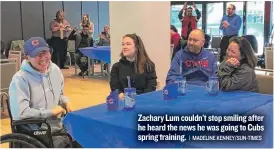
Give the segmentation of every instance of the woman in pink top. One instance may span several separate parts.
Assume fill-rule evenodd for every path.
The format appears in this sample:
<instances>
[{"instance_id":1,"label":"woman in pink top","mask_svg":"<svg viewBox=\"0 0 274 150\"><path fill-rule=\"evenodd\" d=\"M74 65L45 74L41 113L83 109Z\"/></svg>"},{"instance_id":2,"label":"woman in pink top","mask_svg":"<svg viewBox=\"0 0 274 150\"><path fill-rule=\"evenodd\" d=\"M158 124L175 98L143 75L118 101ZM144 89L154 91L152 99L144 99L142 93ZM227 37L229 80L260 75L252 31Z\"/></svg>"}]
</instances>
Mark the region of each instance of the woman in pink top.
<instances>
[{"instance_id":1,"label":"woman in pink top","mask_svg":"<svg viewBox=\"0 0 274 150\"><path fill-rule=\"evenodd\" d=\"M173 25L171 25L171 32L170 30L171 38L171 44L175 45L174 46L172 56L172 60L177 51L179 51L181 48L180 43L181 37L178 32L177 28Z\"/></svg>"}]
</instances>

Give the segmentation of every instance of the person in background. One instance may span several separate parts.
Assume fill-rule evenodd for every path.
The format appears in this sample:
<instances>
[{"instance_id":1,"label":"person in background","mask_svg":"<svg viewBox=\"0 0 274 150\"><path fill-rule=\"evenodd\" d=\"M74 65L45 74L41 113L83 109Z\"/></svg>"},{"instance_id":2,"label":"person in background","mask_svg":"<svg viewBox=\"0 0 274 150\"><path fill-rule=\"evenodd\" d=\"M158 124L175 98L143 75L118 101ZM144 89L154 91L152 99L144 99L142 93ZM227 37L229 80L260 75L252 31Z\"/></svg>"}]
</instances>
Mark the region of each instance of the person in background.
<instances>
[{"instance_id":1,"label":"person in background","mask_svg":"<svg viewBox=\"0 0 274 150\"><path fill-rule=\"evenodd\" d=\"M228 91L239 90L245 91L258 92L258 80L255 73L255 68L257 63L257 59L254 53L254 51L251 45L247 39L243 37L234 37L230 39L228 48L226 52L226 57L223 62L219 65L219 69L218 74L220 85L220 89L224 91Z\"/></svg>"},{"instance_id":2,"label":"person in background","mask_svg":"<svg viewBox=\"0 0 274 150\"><path fill-rule=\"evenodd\" d=\"M82 30L79 31L81 32L76 32L78 31L78 27L75 27L73 31L70 34L68 38L70 40L75 40L75 45L76 51L74 57L75 55L75 59L76 63L79 67L81 71L78 75L81 76L86 75L88 74L87 69L88 71L88 57L84 56L80 51L79 48L91 47L92 46L91 43L93 43L93 39L91 35L90 33L89 35L89 25L85 24L84 26L83 24Z\"/></svg>"},{"instance_id":3,"label":"person in background","mask_svg":"<svg viewBox=\"0 0 274 150\"><path fill-rule=\"evenodd\" d=\"M79 28L82 29L84 25L85 27L86 25L89 26L88 34L92 34L91 35L93 38L94 28L94 24L91 22L88 14L84 14L82 18L82 22L80 23Z\"/></svg>"},{"instance_id":4,"label":"person in background","mask_svg":"<svg viewBox=\"0 0 274 150\"><path fill-rule=\"evenodd\" d=\"M197 29L197 23L199 20L201 16L201 14L199 10L197 8L195 3L193 1L193 3L192 7L188 7L187 9L187 1L186 3L185 1L184 6L180 12L179 11L178 17L181 22L182 22L182 26L181 35L184 40L187 40L189 35L192 30ZM197 16L193 16L192 14L193 8L196 12Z\"/></svg>"},{"instance_id":5,"label":"person in background","mask_svg":"<svg viewBox=\"0 0 274 150\"><path fill-rule=\"evenodd\" d=\"M3 41L1 41L1 59L6 59L8 58L4 55L5 49L5 45Z\"/></svg>"},{"instance_id":6,"label":"person in background","mask_svg":"<svg viewBox=\"0 0 274 150\"><path fill-rule=\"evenodd\" d=\"M96 45L101 46L110 46L110 37L109 28L110 27L106 26L104 27L104 31L100 33L99 38L99 43Z\"/></svg>"},{"instance_id":7,"label":"person in background","mask_svg":"<svg viewBox=\"0 0 274 150\"><path fill-rule=\"evenodd\" d=\"M65 67L65 64L67 52L67 33L71 31L71 29L70 25L68 21L64 19L64 12L61 10L59 10L56 14L56 18L51 21L50 24L50 31L52 31L51 44L51 45L53 49L52 58L52 62L56 64L61 68L59 69L68 69L68 67Z\"/></svg>"},{"instance_id":8,"label":"person in background","mask_svg":"<svg viewBox=\"0 0 274 150\"><path fill-rule=\"evenodd\" d=\"M175 82L178 77L186 77L186 80L191 84L198 84L200 85L205 83L211 77L215 77L217 74L217 62L215 57L212 53L207 50L206 51L203 47L205 40L205 35L203 31L199 29L194 29L196 30L191 31L187 42L187 46L183 49L176 53L171 63L171 66L168 72L166 80L166 84L170 83ZM180 69L180 66L182 66L182 69Z\"/></svg>"},{"instance_id":9,"label":"person in background","mask_svg":"<svg viewBox=\"0 0 274 150\"><path fill-rule=\"evenodd\" d=\"M171 39L171 44L172 44L174 45L172 55L172 59L176 53L181 49L181 44L180 42L181 38L179 34L178 35L178 31L177 28L173 25L171 25L171 31L170 29Z\"/></svg>"},{"instance_id":10,"label":"person in background","mask_svg":"<svg viewBox=\"0 0 274 150\"><path fill-rule=\"evenodd\" d=\"M24 46L24 50L26 57L21 66L19 71L14 75L10 84L9 90L10 102L11 113L14 120L35 119L46 119L49 124L50 124L52 133L64 131L62 125L61 127L62 114L73 111L73 109L68 98L64 94L63 90L64 86L64 78L61 71L57 66L57 65L51 62L51 55L49 47L45 40L41 37L33 37L26 41ZM54 147L65 147L68 142L68 138L63 136L54 136L53 141ZM38 130L45 127L44 125L34 124L20 126L27 131L34 130Z\"/></svg>"},{"instance_id":11,"label":"person in background","mask_svg":"<svg viewBox=\"0 0 274 150\"><path fill-rule=\"evenodd\" d=\"M220 30L224 31L223 32L223 36L222 40L220 44L221 51L220 56L220 61L222 62L225 55L226 55L226 51L228 46L229 40L231 37L238 36L239 32L242 22L242 20L240 16L236 14L235 13L236 8L235 5L231 4L230 4L227 9L227 15L224 15L222 18L220 25Z\"/></svg>"},{"instance_id":12,"label":"person in background","mask_svg":"<svg viewBox=\"0 0 274 150\"><path fill-rule=\"evenodd\" d=\"M137 88L136 89L136 93L139 94L155 91L156 89L157 82L156 80L157 78L154 64L150 59L147 53L144 45L141 38L138 35L134 34L128 34L123 37L122 47L123 47L121 54L120 53L121 58L118 62L114 64L111 70L110 79L110 85L111 91L115 91L117 88L119 91L119 99L122 99L124 96L124 88L127 88L128 86L127 76L129 76L131 80L130 79L131 87Z\"/></svg>"},{"instance_id":13,"label":"person in background","mask_svg":"<svg viewBox=\"0 0 274 150\"><path fill-rule=\"evenodd\" d=\"M99 41L97 45L100 46L110 46L110 39L109 26L105 25L107 26L104 26L104 31L100 33L99 37ZM106 71L107 71L108 64L104 64L103 66L103 70Z\"/></svg>"}]
</instances>

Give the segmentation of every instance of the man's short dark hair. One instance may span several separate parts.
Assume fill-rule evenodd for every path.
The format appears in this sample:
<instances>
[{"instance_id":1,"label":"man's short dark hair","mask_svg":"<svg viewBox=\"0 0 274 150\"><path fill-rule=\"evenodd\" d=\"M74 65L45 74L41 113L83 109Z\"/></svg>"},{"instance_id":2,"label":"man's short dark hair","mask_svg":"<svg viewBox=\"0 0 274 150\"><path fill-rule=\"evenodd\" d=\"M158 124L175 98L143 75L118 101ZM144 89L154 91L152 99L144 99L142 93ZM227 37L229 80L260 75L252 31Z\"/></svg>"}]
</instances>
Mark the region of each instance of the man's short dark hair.
<instances>
[{"instance_id":1,"label":"man's short dark hair","mask_svg":"<svg viewBox=\"0 0 274 150\"><path fill-rule=\"evenodd\" d=\"M229 5L232 6L233 10L237 10L236 9L235 5L231 4Z\"/></svg>"},{"instance_id":2,"label":"man's short dark hair","mask_svg":"<svg viewBox=\"0 0 274 150\"><path fill-rule=\"evenodd\" d=\"M188 9L194 9L192 7L188 7Z\"/></svg>"}]
</instances>

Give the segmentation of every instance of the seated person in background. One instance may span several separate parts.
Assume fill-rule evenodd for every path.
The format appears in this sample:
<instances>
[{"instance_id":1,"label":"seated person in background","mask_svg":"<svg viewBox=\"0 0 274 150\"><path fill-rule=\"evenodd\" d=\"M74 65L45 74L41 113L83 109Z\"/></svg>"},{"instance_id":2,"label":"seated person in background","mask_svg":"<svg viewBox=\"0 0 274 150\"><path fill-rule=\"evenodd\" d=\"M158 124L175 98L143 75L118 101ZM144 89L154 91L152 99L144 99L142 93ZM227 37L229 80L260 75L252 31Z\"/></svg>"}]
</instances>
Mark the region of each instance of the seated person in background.
<instances>
[{"instance_id":1,"label":"seated person in background","mask_svg":"<svg viewBox=\"0 0 274 150\"><path fill-rule=\"evenodd\" d=\"M196 30L191 31L187 42L187 46L183 49L177 52L174 57L171 63L171 66L167 75L166 82L166 84L173 82L179 77L186 77L186 80L190 82L187 83L194 84L204 84L204 82L208 81L209 77L216 76L217 72L217 62L215 56L210 52L204 49L203 47L205 40L205 36L203 31L199 29L194 29ZM180 63L182 66L181 72L180 69Z\"/></svg>"},{"instance_id":2,"label":"seated person in background","mask_svg":"<svg viewBox=\"0 0 274 150\"><path fill-rule=\"evenodd\" d=\"M77 27L75 27L73 31L70 34L68 38L70 40L75 40L75 46L76 50L75 55L75 61L76 63L79 67L81 71L78 75L81 76L87 75L88 65L88 57L84 56L80 51L79 48L83 48L92 46L91 44L93 43L93 39L91 35L92 34L88 34L89 30L89 26L88 25L84 25L82 30L80 31L82 32L75 32L77 31Z\"/></svg>"},{"instance_id":3,"label":"seated person in background","mask_svg":"<svg viewBox=\"0 0 274 150\"><path fill-rule=\"evenodd\" d=\"M121 54L120 54L122 58L118 62L114 64L111 70L110 85L111 91L113 91L117 89L119 90L119 99L122 99L124 96L124 88L127 88L128 86L127 76L129 76L131 80L131 87L137 88L136 89L136 93L139 94L155 91L157 83L156 79L157 79L154 63L150 60L149 56L148 56L143 43L141 39L138 35L134 34L128 34L123 37L123 43L122 41L123 48Z\"/></svg>"},{"instance_id":4,"label":"seated person in background","mask_svg":"<svg viewBox=\"0 0 274 150\"><path fill-rule=\"evenodd\" d=\"M247 39L243 37L234 37L230 39L229 43L230 43L226 53L226 57L222 63L220 64L218 73L220 84L220 89L225 91L229 91L238 90L247 91L258 92L258 81L254 70L257 63L257 59L254 53L253 49Z\"/></svg>"},{"instance_id":5,"label":"seated person in background","mask_svg":"<svg viewBox=\"0 0 274 150\"><path fill-rule=\"evenodd\" d=\"M13 120L34 119L47 119L47 121L50 125L53 133L60 131L62 131L61 120L61 115L72 111L72 108L68 98L63 95L64 79L62 73L57 65L51 62L51 57L50 50L47 43L43 38L39 37L33 37L26 41L24 47L24 51L26 55L26 58L23 62L19 71L14 75L10 84L9 90L10 102L11 113L13 117ZM66 146L63 144L68 144L68 140L67 137L59 136L53 138L54 146L57 147L61 147ZM36 130L45 127L40 125L31 124L31 125L22 126L23 129L28 130Z\"/></svg>"},{"instance_id":6,"label":"seated person in background","mask_svg":"<svg viewBox=\"0 0 274 150\"><path fill-rule=\"evenodd\" d=\"M172 59L176 53L181 49L181 45L180 42L181 38L179 34L178 35L178 31L177 28L173 25L171 25L171 32L170 30L171 38L171 44L175 45L174 46L172 55Z\"/></svg>"},{"instance_id":7,"label":"seated person in background","mask_svg":"<svg viewBox=\"0 0 274 150\"><path fill-rule=\"evenodd\" d=\"M1 59L7 59L7 58L4 54L5 49L5 45L3 41L1 41Z\"/></svg>"},{"instance_id":8,"label":"seated person in background","mask_svg":"<svg viewBox=\"0 0 274 150\"><path fill-rule=\"evenodd\" d=\"M92 38L93 37L94 29L94 24L90 21L89 16L88 14L84 14L82 18L82 21L79 26L82 30L83 26L86 26L86 24L89 28L88 33L91 34Z\"/></svg>"},{"instance_id":9,"label":"seated person in background","mask_svg":"<svg viewBox=\"0 0 274 150\"><path fill-rule=\"evenodd\" d=\"M110 40L109 27L107 26L104 27L104 32L101 32L99 36L99 41L97 45L100 46L110 46ZM106 72L108 65L108 64L104 64L103 66L103 70L105 70Z\"/></svg>"},{"instance_id":10,"label":"seated person in background","mask_svg":"<svg viewBox=\"0 0 274 150\"><path fill-rule=\"evenodd\" d=\"M110 40L109 27L107 26L104 27L104 32L101 32L99 36L99 43L96 45L101 46L110 46Z\"/></svg>"}]
</instances>

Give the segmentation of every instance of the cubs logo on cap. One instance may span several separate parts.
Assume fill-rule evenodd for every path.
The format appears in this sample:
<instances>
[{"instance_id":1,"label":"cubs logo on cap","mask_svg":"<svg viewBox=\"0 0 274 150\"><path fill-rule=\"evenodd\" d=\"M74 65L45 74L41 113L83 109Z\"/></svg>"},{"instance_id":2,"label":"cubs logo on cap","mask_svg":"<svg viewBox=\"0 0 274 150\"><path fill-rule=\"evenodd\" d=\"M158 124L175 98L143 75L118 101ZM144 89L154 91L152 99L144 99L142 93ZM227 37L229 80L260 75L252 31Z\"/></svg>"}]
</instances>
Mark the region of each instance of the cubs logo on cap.
<instances>
[{"instance_id":1,"label":"cubs logo on cap","mask_svg":"<svg viewBox=\"0 0 274 150\"><path fill-rule=\"evenodd\" d=\"M39 45L39 41L37 40L32 40L32 45L35 46Z\"/></svg>"}]
</instances>

